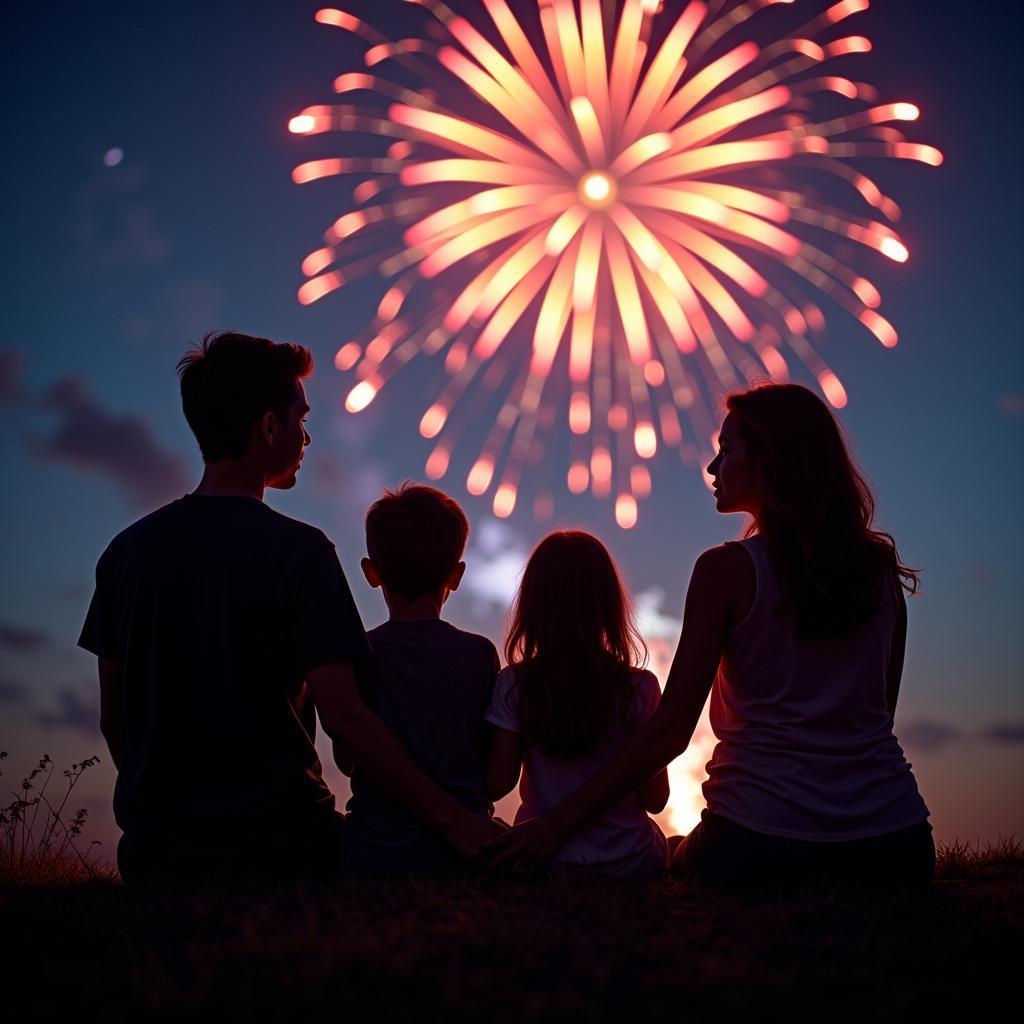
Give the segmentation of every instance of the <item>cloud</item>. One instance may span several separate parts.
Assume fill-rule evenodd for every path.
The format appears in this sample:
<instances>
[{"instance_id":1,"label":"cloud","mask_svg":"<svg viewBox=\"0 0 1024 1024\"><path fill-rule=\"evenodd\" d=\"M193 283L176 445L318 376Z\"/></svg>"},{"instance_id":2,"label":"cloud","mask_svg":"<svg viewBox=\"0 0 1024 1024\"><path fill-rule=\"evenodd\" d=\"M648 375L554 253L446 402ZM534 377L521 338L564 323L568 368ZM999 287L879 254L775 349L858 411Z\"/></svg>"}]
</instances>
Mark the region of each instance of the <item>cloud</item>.
<instances>
[{"instance_id":1,"label":"cloud","mask_svg":"<svg viewBox=\"0 0 1024 1024\"><path fill-rule=\"evenodd\" d=\"M348 458L342 459L330 453L310 451L305 460L307 468L303 472L311 471L313 486L316 493L335 497L360 518L374 501L380 498L386 487L395 488L400 481L386 479L382 467L376 464L369 453L358 454L349 449Z\"/></svg>"},{"instance_id":2,"label":"cloud","mask_svg":"<svg viewBox=\"0 0 1024 1024\"><path fill-rule=\"evenodd\" d=\"M330 491L341 487L345 481L345 473L343 465L339 459L331 455L319 455L313 454L307 457L313 477L314 485L317 489Z\"/></svg>"},{"instance_id":3,"label":"cloud","mask_svg":"<svg viewBox=\"0 0 1024 1024\"><path fill-rule=\"evenodd\" d=\"M674 642L678 639L682 625L681 618L677 615L666 614L661 608L666 596L664 588L656 586L639 592L634 599L635 610L638 626L645 637L660 637Z\"/></svg>"},{"instance_id":4,"label":"cloud","mask_svg":"<svg viewBox=\"0 0 1024 1024\"><path fill-rule=\"evenodd\" d=\"M1004 744L1024 744L1024 721L996 723L983 730L981 735L986 739L993 742Z\"/></svg>"},{"instance_id":5,"label":"cloud","mask_svg":"<svg viewBox=\"0 0 1024 1024\"><path fill-rule=\"evenodd\" d=\"M979 590L987 591L991 589L996 580L996 569L992 564L981 561L970 564L967 568L967 576L972 586Z\"/></svg>"},{"instance_id":6,"label":"cloud","mask_svg":"<svg viewBox=\"0 0 1024 1024\"><path fill-rule=\"evenodd\" d=\"M964 738L963 733L951 724L934 720L921 719L899 724L896 731L899 739L903 746L927 753L937 752L944 749L951 744Z\"/></svg>"},{"instance_id":7,"label":"cloud","mask_svg":"<svg viewBox=\"0 0 1024 1024\"><path fill-rule=\"evenodd\" d=\"M86 383L79 377L65 377L57 383L44 402L59 415L58 422L51 436L43 439L31 438L29 444L33 451L44 458L69 464L113 481L141 508L154 507L188 490L189 483L183 458L161 449L147 421L137 416L120 416L106 409L90 395Z\"/></svg>"},{"instance_id":8,"label":"cloud","mask_svg":"<svg viewBox=\"0 0 1024 1024\"><path fill-rule=\"evenodd\" d=\"M6 678L0 678L0 703L13 704L23 703L28 697L28 688L21 684Z\"/></svg>"},{"instance_id":9,"label":"cloud","mask_svg":"<svg viewBox=\"0 0 1024 1024\"><path fill-rule=\"evenodd\" d=\"M2 350L0 354L0 404L8 404L22 401L26 396L21 380L21 376L23 365L23 356L18 352L11 350Z\"/></svg>"},{"instance_id":10,"label":"cloud","mask_svg":"<svg viewBox=\"0 0 1024 1024\"><path fill-rule=\"evenodd\" d=\"M95 736L99 727L99 705L94 686L88 688L88 696L82 696L83 687L64 687L56 694L57 708L37 712L34 717L36 724L50 728L74 729Z\"/></svg>"},{"instance_id":11,"label":"cloud","mask_svg":"<svg viewBox=\"0 0 1024 1024\"><path fill-rule=\"evenodd\" d=\"M314 408L323 403L335 411L322 435L319 431L314 434L311 447L307 455L314 458L314 479L317 490L335 494L345 507L362 516L372 503L380 498L385 488L395 489L409 475L393 476L394 471L380 457L380 440L366 418L347 414L335 398L336 383L332 378L322 379L334 370L319 370L314 378L310 401Z\"/></svg>"},{"instance_id":12,"label":"cloud","mask_svg":"<svg viewBox=\"0 0 1024 1024\"><path fill-rule=\"evenodd\" d=\"M78 604L88 600L92 588L82 583L63 583L51 585L50 592L55 598L63 602Z\"/></svg>"},{"instance_id":13,"label":"cloud","mask_svg":"<svg viewBox=\"0 0 1024 1024\"><path fill-rule=\"evenodd\" d=\"M655 586L639 592L634 597L635 614L638 628L648 648L649 662L648 666L664 686L681 630L681 617L667 613L662 607L666 594L662 587Z\"/></svg>"},{"instance_id":14,"label":"cloud","mask_svg":"<svg viewBox=\"0 0 1024 1024\"><path fill-rule=\"evenodd\" d=\"M1024 417L1024 392L1018 391L1002 393L998 398L997 403L998 408L1001 414L1008 418L1017 418Z\"/></svg>"},{"instance_id":15,"label":"cloud","mask_svg":"<svg viewBox=\"0 0 1024 1024\"><path fill-rule=\"evenodd\" d=\"M898 737L904 746L931 753L943 750L953 742L982 740L991 743L1005 745L1017 745L1024 744L1024 721L1009 721L993 723L975 732L968 734L948 723L930 720L917 720L897 728Z\"/></svg>"},{"instance_id":16,"label":"cloud","mask_svg":"<svg viewBox=\"0 0 1024 1024\"><path fill-rule=\"evenodd\" d=\"M480 613L495 609L503 611L510 606L529 555L529 549L525 539L508 525L491 518L485 520L472 532L466 555L467 569L463 587L472 596L475 609Z\"/></svg>"},{"instance_id":17,"label":"cloud","mask_svg":"<svg viewBox=\"0 0 1024 1024\"><path fill-rule=\"evenodd\" d=\"M512 603L530 552L526 539L508 524L489 517L473 530L466 555L467 570L462 589L472 596L475 611L480 614L495 610L504 612ZM681 630L681 617L664 609L665 591L662 587L652 587L639 592L634 598L637 626L648 647L651 671L664 683Z\"/></svg>"},{"instance_id":18,"label":"cloud","mask_svg":"<svg viewBox=\"0 0 1024 1024\"><path fill-rule=\"evenodd\" d=\"M34 652L46 648L49 644L49 639L45 633L36 629L16 626L5 622L0 622L0 648L20 653Z\"/></svg>"}]
</instances>

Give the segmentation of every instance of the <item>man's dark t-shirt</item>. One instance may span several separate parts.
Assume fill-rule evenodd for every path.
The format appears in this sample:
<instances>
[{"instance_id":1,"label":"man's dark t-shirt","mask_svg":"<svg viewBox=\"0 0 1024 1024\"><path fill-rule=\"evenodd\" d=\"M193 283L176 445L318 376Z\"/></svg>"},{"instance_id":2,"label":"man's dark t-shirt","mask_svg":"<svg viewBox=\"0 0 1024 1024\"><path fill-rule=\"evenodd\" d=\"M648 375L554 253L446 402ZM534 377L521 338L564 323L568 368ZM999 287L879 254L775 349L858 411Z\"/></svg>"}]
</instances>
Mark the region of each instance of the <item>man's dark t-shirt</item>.
<instances>
[{"instance_id":1,"label":"man's dark t-shirt","mask_svg":"<svg viewBox=\"0 0 1024 1024\"><path fill-rule=\"evenodd\" d=\"M484 792L484 771L487 755L485 715L500 665L494 645L484 637L459 630L441 619L389 621L368 633L373 655L357 663L360 692L365 702L391 730L416 764L435 782L471 812L491 816L494 807ZM456 867L461 864L446 840L368 779L357 766L353 774L346 845L353 867L378 872L402 872Z\"/></svg>"},{"instance_id":2,"label":"man's dark t-shirt","mask_svg":"<svg viewBox=\"0 0 1024 1024\"><path fill-rule=\"evenodd\" d=\"M99 657L121 663L126 741L114 793L115 819L142 857L171 864L274 861L314 843L334 818L334 797L324 783L313 742L314 720L303 679L307 670L367 653L368 646L351 593L331 542L320 530L277 513L255 498L188 495L150 514L115 537L98 562L95 591L79 644Z\"/></svg>"}]
</instances>

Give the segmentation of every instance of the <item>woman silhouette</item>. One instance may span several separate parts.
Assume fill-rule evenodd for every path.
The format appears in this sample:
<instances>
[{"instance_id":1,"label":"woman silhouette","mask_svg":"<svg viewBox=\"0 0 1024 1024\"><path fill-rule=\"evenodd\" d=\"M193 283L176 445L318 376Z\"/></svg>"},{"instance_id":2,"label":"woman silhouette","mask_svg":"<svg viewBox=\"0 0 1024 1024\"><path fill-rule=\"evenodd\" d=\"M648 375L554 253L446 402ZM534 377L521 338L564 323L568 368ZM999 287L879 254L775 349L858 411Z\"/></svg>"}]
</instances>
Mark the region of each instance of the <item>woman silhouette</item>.
<instances>
[{"instance_id":1,"label":"woman silhouette","mask_svg":"<svg viewBox=\"0 0 1024 1024\"><path fill-rule=\"evenodd\" d=\"M891 536L872 529L874 502L868 486L854 466L832 413L811 391L793 384L766 384L729 396L717 455L708 467L719 513L746 512L753 518L743 540L705 551L696 562L687 594L682 633L659 710L610 764L554 810L493 841L494 863L531 868L549 857L580 825L677 756L687 746L710 690L712 728L718 740L703 790L708 805L700 823L679 845L672 866L676 872L723 884L758 884L819 878L907 885L929 881L934 869L934 849L926 807L892 730L905 649L906 611L903 590L916 591L917 574L902 563Z\"/></svg>"}]
</instances>

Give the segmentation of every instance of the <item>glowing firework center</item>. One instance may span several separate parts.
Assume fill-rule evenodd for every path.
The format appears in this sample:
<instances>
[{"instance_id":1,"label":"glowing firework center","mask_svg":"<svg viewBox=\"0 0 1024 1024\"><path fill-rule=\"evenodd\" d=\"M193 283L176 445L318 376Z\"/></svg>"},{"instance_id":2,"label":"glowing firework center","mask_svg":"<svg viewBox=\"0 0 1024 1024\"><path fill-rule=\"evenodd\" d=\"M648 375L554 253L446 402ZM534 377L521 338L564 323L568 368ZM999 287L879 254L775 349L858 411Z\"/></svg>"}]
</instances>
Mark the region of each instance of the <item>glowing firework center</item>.
<instances>
[{"instance_id":1,"label":"glowing firework center","mask_svg":"<svg viewBox=\"0 0 1024 1024\"><path fill-rule=\"evenodd\" d=\"M598 210L606 208L616 201L617 189L615 181L606 172L596 170L587 173L580 179L578 190L580 200L588 207Z\"/></svg>"},{"instance_id":2,"label":"glowing firework center","mask_svg":"<svg viewBox=\"0 0 1024 1024\"><path fill-rule=\"evenodd\" d=\"M897 344L896 330L879 311L882 295L863 272L834 254L833 239L859 248L870 270L909 255L894 227L900 208L859 165L862 158L890 157L938 165L943 156L930 146L908 141L898 125L918 118L914 103L881 103L873 86L843 74L844 58L871 50L868 38L847 30L846 21L868 9L868 0L838 0L801 22L806 7L777 0L692 0L680 8L639 0L464 1L456 11L436 0L418 0L422 35L393 42L358 17L333 7L317 11L316 21L350 33L365 44L364 67L341 74L333 83L343 102L305 108L288 125L297 136L334 132L376 140L374 156L323 156L295 167L296 183L339 179L347 206L303 263L299 301L311 303L356 280L381 283L376 318L337 351L336 368L352 376L345 407L354 414L369 405L393 376L417 356L437 360L440 391L421 416L419 430L432 443L425 469L432 480L457 471L472 495L491 494L494 514L511 515L526 471L559 462L568 491L613 501L617 524L631 528L652 488L651 460L672 452L690 466L710 458L717 395L755 380L805 374L836 408L845 405L847 392L816 346L830 311L852 315L886 348ZM554 495L537 485L534 513L551 515ZM480 430L487 395L497 410ZM779 8L759 30L761 9Z\"/></svg>"}]
</instances>

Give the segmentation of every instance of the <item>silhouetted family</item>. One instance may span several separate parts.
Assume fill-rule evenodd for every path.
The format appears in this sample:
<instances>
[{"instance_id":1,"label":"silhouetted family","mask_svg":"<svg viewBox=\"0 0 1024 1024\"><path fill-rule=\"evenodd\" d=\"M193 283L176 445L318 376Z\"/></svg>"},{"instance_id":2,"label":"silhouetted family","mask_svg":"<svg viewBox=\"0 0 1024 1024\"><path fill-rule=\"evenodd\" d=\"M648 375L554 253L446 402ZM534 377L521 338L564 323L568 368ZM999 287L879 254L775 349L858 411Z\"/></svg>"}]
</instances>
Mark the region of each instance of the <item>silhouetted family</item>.
<instances>
[{"instance_id":1,"label":"silhouetted family","mask_svg":"<svg viewBox=\"0 0 1024 1024\"><path fill-rule=\"evenodd\" d=\"M599 539L581 530L553 531L530 554L511 612L503 670L493 643L442 620L444 602L462 581L469 524L457 501L433 488L407 484L375 501L366 516L365 580L384 593L389 620L366 634L333 545L321 530L273 511L263 501L265 488L292 488L310 438L304 427L312 356L302 347L228 332L210 335L178 364L184 413L201 449L206 470L195 491L142 518L115 537L97 562L95 591L79 644L99 657L101 728L118 771L114 795L119 868L126 883L164 877L331 877L346 871L390 875L470 869L554 870L638 880L671 873L732 887L825 879L914 886L932 878L935 853L925 804L892 729L907 636L904 591L918 586L890 536L873 529L873 500L831 412L811 391L793 384L761 384L728 397L715 458L708 467L718 511L751 517L744 539L704 551L694 566L686 598L682 632L662 697L614 560ZM666 838L652 817L669 799L668 765L689 743L709 694L715 745L704 787L707 808L689 836ZM346 815L337 811L314 746L317 715L353 788ZM494 818L493 803L518 785L521 803L512 828Z\"/></svg>"}]
</instances>

